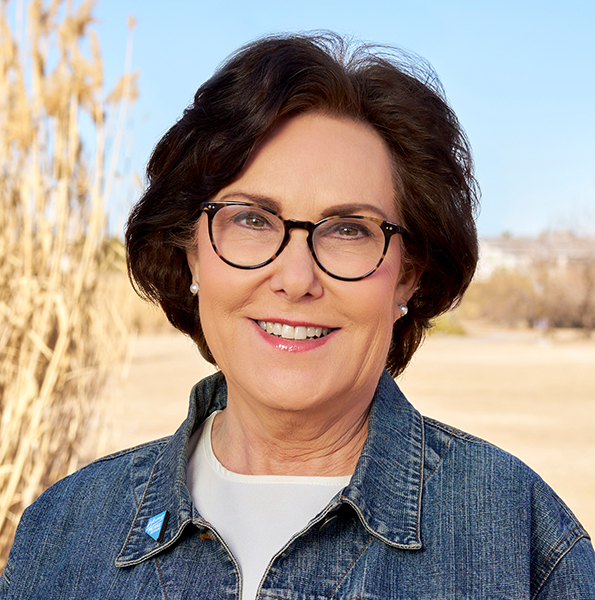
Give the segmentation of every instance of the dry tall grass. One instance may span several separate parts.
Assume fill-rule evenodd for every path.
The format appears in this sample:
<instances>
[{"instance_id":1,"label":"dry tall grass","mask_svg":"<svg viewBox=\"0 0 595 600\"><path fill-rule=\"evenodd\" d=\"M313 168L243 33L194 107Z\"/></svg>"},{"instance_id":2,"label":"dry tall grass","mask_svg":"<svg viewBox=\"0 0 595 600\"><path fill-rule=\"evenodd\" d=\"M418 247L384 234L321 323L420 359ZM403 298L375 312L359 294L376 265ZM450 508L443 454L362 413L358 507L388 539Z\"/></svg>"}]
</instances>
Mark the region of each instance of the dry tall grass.
<instances>
[{"instance_id":1,"label":"dry tall grass","mask_svg":"<svg viewBox=\"0 0 595 600\"><path fill-rule=\"evenodd\" d=\"M0 0L0 460L0 559L5 557L22 510L47 486L76 468L79 446L110 362L118 356L127 332L110 301L104 281L111 266L104 239L105 205L114 173L107 160L118 154L118 135L107 153L104 133L110 116L125 110L135 96L135 78L125 72L112 94L104 95L99 42L91 30L93 2L86 1L74 8L61 0L32 0L27 7L27 44L20 31L13 35L8 17L10 2ZM95 139L86 134L84 148L80 130L82 120Z\"/></svg>"}]
</instances>

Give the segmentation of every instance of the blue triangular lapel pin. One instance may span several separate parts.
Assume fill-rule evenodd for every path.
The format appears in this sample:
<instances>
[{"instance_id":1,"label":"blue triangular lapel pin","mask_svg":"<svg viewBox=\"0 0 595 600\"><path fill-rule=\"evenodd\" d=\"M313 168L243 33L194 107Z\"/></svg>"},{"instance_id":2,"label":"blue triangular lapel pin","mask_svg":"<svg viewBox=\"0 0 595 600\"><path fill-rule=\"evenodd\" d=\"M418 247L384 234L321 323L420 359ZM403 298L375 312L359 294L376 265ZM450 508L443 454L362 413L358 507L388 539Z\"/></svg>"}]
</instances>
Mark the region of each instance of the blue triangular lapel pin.
<instances>
[{"instance_id":1,"label":"blue triangular lapel pin","mask_svg":"<svg viewBox=\"0 0 595 600\"><path fill-rule=\"evenodd\" d=\"M168 511L163 511L149 519L145 532L152 538L159 543L166 528L169 515Z\"/></svg>"}]
</instances>

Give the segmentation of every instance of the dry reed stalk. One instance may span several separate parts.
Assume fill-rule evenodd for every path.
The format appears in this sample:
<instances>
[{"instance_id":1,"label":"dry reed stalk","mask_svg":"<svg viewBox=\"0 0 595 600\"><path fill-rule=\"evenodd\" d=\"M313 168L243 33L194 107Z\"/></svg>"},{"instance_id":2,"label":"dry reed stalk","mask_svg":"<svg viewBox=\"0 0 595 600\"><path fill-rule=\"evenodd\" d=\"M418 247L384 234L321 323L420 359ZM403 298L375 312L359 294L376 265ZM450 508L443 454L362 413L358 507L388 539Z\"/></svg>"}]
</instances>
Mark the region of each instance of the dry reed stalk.
<instances>
[{"instance_id":1,"label":"dry reed stalk","mask_svg":"<svg viewBox=\"0 0 595 600\"><path fill-rule=\"evenodd\" d=\"M9 0L0 0L0 285L0 560L6 556L21 512L44 488L76 468L79 447L109 365L126 346L126 330L102 288L102 277L111 269L104 241L105 208L119 149L117 139L108 174L105 169L105 115L125 112L136 93L135 78L127 72L110 95L103 95L103 71L98 41L91 30L93 1L87 0L75 8L61 0L32 0L28 6L28 47L18 46L7 16ZM80 118L91 120L95 134L90 160L79 133ZM91 47L90 58L82 52L88 39Z\"/></svg>"}]
</instances>

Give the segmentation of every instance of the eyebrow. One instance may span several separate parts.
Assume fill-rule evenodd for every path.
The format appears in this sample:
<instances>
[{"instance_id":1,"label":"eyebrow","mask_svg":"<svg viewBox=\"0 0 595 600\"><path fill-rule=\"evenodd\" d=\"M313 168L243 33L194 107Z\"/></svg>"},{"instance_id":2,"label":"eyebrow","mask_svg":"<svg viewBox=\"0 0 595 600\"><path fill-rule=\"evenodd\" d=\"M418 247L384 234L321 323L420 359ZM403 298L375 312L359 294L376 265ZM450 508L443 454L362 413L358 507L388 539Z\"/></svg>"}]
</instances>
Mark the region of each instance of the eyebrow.
<instances>
[{"instance_id":1,"label":"eyebrow","mask_svg":"<svg viewBox=\"0 0 595 600\"><path fill-rule=\"evenodd\" d=\"M281 215L281 208L280 204L273 199L267 196L258 195L241 192L234 192L225 195L221 198L222 202L231 198L241 198L249 201L274 211L275 212Z\"/></svg>"},{"instance_id":2,"label":"eyebrow","mask_svg":"<svg viewBox=\"0 0 595 600\"><path fill-rule=\"evenodd\" d=\"M384 220L388 220L387 215L377 206L365 203L347 203L345 204L339 204L326 208L322 213L322 217L325 218L331 216L336 216L351 215L362 212L372 212L379 216Z\"/></svg>"},{"instance_id":3,"label":"eyebrow","mask_svg":"<svg viewBox=\"0 0 595 600\"><path fill-rule=\"evenodd\" d=\"M366 203L345 203L343 204L338 204L328 207L322 211L321 218L326 218L332 216L336 216L353 215L357 213L361 213L372 212L384 220L390 220L382 209L374 205ZM256 194L252 194L241 192L233 192L222 197L222 201L233 198L241 198L249 201L274 211L280 215L282 211L281 205L276 201L270 197Z\"/></svg>"}]
</instances>

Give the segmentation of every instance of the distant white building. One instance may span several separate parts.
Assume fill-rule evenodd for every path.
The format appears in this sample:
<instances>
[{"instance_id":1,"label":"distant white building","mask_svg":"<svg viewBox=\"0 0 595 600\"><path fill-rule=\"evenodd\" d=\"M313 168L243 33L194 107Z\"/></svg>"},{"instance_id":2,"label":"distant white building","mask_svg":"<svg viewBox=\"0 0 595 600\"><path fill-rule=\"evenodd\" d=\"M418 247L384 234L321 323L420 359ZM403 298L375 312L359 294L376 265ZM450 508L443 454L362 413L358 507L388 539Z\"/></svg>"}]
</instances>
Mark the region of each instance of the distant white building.
<instances>
[{"instance_id":1,"label":"distant white building","mask_svg":"<svg viewBox=\"0 0 595 600\"><path fill-rule=\"evenodd\" d=\"M573 263L595 260L595 238L589 237L579 237L569 231L551 231L542 234L537 237L517 237L504 235L496 237L488 237L480 239L480 258L475 278L479 280L484 280L490 277L495 270L505 270L523 273L529 273L536 265L545 263L550 269L563 270Z\"/></svg>"}]
</instances>

